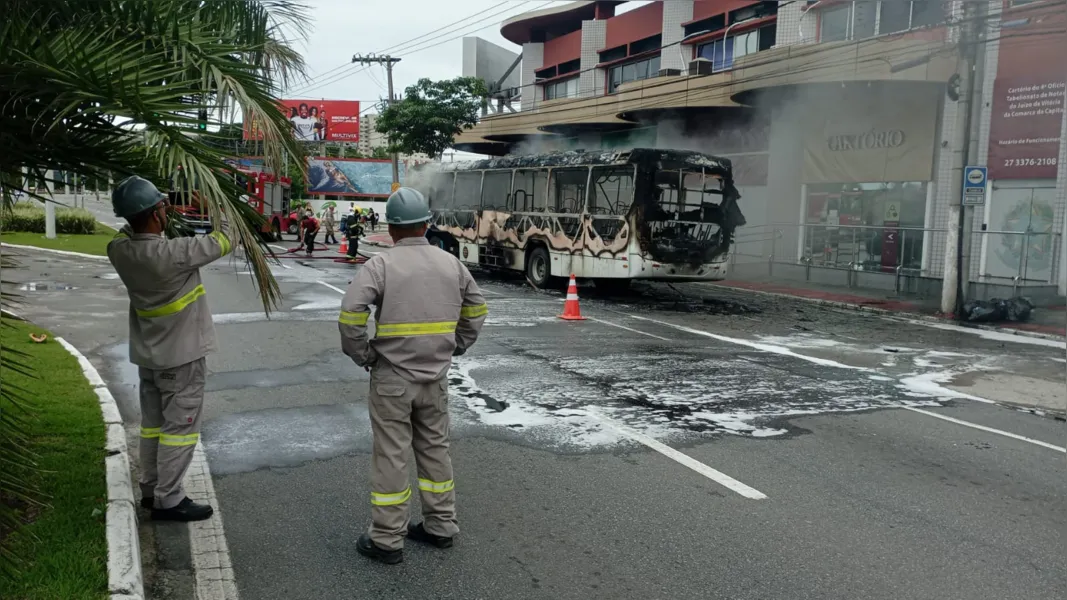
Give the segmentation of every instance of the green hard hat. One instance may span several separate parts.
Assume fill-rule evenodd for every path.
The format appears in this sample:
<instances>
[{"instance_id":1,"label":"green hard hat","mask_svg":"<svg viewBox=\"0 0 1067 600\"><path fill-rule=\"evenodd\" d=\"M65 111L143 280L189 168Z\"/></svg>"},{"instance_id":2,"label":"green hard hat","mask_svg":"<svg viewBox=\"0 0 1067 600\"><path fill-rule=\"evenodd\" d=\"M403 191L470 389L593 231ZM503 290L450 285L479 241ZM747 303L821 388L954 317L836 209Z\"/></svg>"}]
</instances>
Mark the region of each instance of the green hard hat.
<instances>
[{"instance_id":1,"label":"green hard hat","mask_svg":"<svg viewBox=\"0 0 1067 600\"><path fill-rule=\"evenodd\" d=\"M421 192L412 188L402 187L390 195L386 203L385 220L388 224L402 225L419 223L429 221L432 217L427 201Z\"/></svg>"},{"instance_id":2,"label":"green hard hat","mask_svg":"<svg viewBox=\"0 0 1067 600\"><path fill-rule=\"evenodd\" d=\"M132 216L152 208L167 197L151 182L138 176L131 176L118 183L112 193L112 202L115 215L124 218Z\"/></svg>"}]
</instances>

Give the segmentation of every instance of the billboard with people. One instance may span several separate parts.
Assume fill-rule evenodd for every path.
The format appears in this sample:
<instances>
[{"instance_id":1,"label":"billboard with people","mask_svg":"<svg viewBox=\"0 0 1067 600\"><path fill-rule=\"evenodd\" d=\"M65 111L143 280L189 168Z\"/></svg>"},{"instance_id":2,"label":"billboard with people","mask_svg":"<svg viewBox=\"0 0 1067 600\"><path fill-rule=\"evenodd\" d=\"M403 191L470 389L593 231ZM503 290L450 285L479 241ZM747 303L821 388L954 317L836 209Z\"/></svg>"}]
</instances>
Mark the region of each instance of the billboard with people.
<instances>
[{"instance_id":1,"label":"billboard with people","mask_svg":"<svg viewBox=\"0 0 1067 600\"><path fill-rule=\"evenodd\" d=\"M360 105L359 101L319 100L288 100L280 100L280 107L288 118L297 140L305 142L359 142ZM261 139L262 135L255 120L246 119L246 126L244 130L244 139Z\"/></svg>"},{"instance_id":2,"label":"billboard with people","mask_svg":"<svg viewBox=\"0 0 1067 600\"><path fill-rule=\"evenodd\" d=\"M387 197L392 191L392 170L391 161L374 159L348 159L316 157L308 159L307 184L307 193L312 194L351 196L376 196ZM401 162L399 166L400 182L404 181L407 166Z\"/></svg>"}]
</instances>

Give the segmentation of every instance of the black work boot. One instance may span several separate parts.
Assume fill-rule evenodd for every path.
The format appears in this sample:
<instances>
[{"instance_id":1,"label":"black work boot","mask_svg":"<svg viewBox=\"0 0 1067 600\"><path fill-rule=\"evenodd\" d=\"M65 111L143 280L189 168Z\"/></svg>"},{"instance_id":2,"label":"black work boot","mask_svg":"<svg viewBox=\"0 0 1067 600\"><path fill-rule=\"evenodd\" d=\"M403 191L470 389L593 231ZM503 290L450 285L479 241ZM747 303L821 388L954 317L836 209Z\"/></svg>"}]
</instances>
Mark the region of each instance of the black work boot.
<instances>
[{"instance_id":1,"label":"black work boot","mask_svg":"<svg viewBox=\"0 0 1067 600\"><path fill-rule=\"evenodd\" d=\"M153 520L163 520L187 522L204 520L210 518L213 514L213 509L210 505L197 504L186 496L177 506L168 509L158 508L153 508L151 515Z\"/></svg>"},{"instance_id":2,"label":"black work boot","mask_svg":"<svg viewBox=\"0 0 1067 600\"><path fill-rule=\"evenodd\" d=\"M369 535L365 533L357 539L357 551L362 555L386 564L393 565L403 562L403 549L389 550L378 547L371 539Z\"/></svg>"},{"instance_id":3,"label":"black work boot","mask_svg":"<svg viewBox=\"0 0 1067 600\"><path fill-rule=\"evenodd\" d=\"M409 522L407 537L415 541L431 545L442 549L453 547L453 537L439 536L426 531L423 523L411 524Z\"/></svg>"},{"instance_id":4,"label":"black work boot","mask_svg":"<svg viewBox=\"0 0 1067 600\"><path fill-rule=\"evenodd\" d=\"M140 502L140 507L151 510L154 506L154 497L143 497Z\"/></svg>"}]
</instances>

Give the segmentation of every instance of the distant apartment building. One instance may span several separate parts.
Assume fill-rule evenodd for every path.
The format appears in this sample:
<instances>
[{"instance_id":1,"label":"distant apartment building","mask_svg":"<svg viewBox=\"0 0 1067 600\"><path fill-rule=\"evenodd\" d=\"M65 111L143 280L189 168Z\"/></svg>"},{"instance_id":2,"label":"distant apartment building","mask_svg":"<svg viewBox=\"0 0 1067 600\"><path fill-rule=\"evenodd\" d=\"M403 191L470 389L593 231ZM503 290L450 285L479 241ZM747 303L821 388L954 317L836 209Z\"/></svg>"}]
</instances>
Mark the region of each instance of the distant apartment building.
<instances>
[{"instance_id":1,"label":"distant apartment building","mask_svg":"<svg viewBox=\"0 0 1067 600\"><path fill-rule=\"evenodd\" d=\"M962 202L954 193L953 157L965 151L971 164L989 169L984 202L975 209L968 277L974 295L1062 296L1067 290L1066 250L1067 142L1064 106L1067 93L1067 13L1061 0L833 0L807 1L668 0L616 14L619 1L570 2L518 15L501 24L502 37L522 47L520 111L487 116L455 141L458 150L495 155L571 149L662 147L691 149L731 158L747 223L734 251L734 273L926 294L939 293L950 224L950 205ZM971 22L977 30L974 100L969 118L959 115L961 51L959 38ZM970 122L966 136L957 127Z\"/></svg>"},{"instance_id":2,"label":"distant apartment building","mask_svg":"<svg viewBox=\"0 0 1067 600\"><path fill-rule=\"evenodd\" d=\"M388 148L388 141L385 135L376 130L377 114L365 114L360 117L360 140L358 144L358 149L361 154L365 156L370 156L376 148ZM421 153L415 154L401 154L400 159L411 165L427 162L431 162L433 158Z\"/></svg>"}]
</instances>

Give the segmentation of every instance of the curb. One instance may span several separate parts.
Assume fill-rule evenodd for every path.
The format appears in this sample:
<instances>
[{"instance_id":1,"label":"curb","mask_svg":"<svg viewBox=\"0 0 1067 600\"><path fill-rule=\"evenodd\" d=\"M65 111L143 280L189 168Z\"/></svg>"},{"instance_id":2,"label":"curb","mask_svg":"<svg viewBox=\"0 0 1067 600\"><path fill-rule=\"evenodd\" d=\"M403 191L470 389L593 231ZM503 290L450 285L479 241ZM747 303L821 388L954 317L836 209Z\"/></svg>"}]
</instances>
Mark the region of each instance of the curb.
<instances>
[{"instance_id":1,"label":"curb","mask_svg":"<svg viewBox=\"0 0 1067 600\"><path fill-rule=\"evenodd\" d=\"M122 419L115 400L97 371L83 354L63 338L57 336L57 341L77 360L87 381L93 388L99 400L103 420L107 429L105 466L107 491L106 530L108 553L108 586L109 598L113 600L144 600L143 580L135 502L126 437Z\"/></svg>"},{"instance_id":2,"label":"curb","mask_svg":"<svg viewBox=\"0 0 1067 600\"><path fill-rule=\"evenodd\" d=\"M933 323L954 325L960 327L988 331L1060 342L1064 341L1064 336L977 324L967 324L944 318L918 313L904 313L887 309L844 302L799 296L777 292L769 292L765 291L714 283L705 283L707 286L745 293L776 298L797 300L844 310L864 312L889 316L897 319L912 320L920 320Z\"/></svg>"},{"instance_id":3,"label":"curb","mask_svg":"<svg viewBox=\"0 0 1067 600\"><path fill-rule=\"evenodd\" d=\"M5 243L7 242L0 242L0 247L36 251L74 257L108 261L108 257L76 252L45 248L33 246Z\"/></svg>"}]
</instances>

